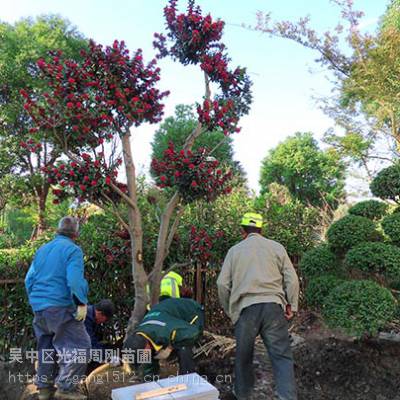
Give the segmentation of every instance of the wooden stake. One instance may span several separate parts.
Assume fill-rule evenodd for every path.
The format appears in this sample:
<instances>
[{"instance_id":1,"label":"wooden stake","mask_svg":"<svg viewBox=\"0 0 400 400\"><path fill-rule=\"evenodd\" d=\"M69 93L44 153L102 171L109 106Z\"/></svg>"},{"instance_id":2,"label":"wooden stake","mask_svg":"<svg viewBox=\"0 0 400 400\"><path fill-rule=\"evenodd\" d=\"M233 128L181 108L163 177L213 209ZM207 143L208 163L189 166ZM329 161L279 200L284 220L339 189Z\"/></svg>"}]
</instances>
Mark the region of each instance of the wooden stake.
<instances>
[{"instance_id":1,"label":"wooden stake","mask_svg":"<svg viewBox=\"0 0 400 400\"><path fill-rule=\"evenodd\" d=\"M187 390L187 385L185 384L179 384L177 385L171 386L169 387L152 390L145 392L140 393L136 395L135 399L138 400L142 400L147 399L158 396L166 395L171 393L175 393L175 392Z\"/></svg>"}]
</instances>

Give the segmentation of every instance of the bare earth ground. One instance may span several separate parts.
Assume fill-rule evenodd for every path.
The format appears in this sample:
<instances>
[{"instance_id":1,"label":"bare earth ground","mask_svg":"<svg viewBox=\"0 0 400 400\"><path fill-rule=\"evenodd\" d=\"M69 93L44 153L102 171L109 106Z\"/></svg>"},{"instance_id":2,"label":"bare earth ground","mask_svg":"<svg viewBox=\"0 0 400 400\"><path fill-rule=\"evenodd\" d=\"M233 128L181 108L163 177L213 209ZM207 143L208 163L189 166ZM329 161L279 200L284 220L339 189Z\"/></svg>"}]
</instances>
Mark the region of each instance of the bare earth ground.
<instances>
[{"instance_id":1,"label":"bare earth ground","mask_svg":"<svg viewBox=\"0 0 400 400\"><path fill-rule=\"evenodd\" d=\"M299 396L299 400L400 400L400 343L381 341L357 342L327 330L312 316L307 316L306 320L294 330L306 340L294 348L295 367ZM231 394L234 357L234 350L221 358L221 352L216 351L198 360L199 373L207 376L209 381L220 390L222 400L235 399ZM88 385L88 399L109 400L112 388L134 384L137 380L123 372L121 368L115 368L96 376L94 381ZM273 378L270 364L264 348L261 343L256 346L254 361L256 368L256 385L253 398L258 400L273 399ZM20 398L20 393L24 388L14 385L9 390L4 383L0 388L0 400L36 400L33 385L25 388L25 392ZM176 364L164 369L164 376L176 374ZM0 366L0 380L5 383L6 375Z\"/></svg>"}]
</instances>

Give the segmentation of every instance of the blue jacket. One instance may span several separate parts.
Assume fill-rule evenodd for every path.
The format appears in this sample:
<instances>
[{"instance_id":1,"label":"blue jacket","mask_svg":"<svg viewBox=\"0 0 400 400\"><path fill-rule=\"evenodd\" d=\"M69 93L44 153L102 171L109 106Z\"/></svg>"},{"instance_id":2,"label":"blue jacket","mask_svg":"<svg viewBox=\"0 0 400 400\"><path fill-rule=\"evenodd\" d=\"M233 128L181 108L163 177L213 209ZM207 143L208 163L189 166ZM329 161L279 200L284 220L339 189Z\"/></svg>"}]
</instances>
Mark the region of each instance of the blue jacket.
<instances>
[{"instance_id":1,"label":"blue jacket","mask_svg":"<svg viewBox=\"0 0 400 400\"><path fill-rule=\"evenodd\" d=\"M69 307L75 305L74 296L79 303L87 304L88 284L84 277L84 263L82 250L68 237L61 235L57 235L53 240L38 249L25 279L25 285L28 293L29 301L33 311L40 311L50 307Z\"/></svg>"},{"instance_id":2,"label":"blue jacket","mask_svg":"<svg viewBox=\"0 0 400 400\"><path fill-rule=\"evenodd\" d=\"M85 320L85 324L86 330L90 337L91 341L92 349L100 350L104 350L105 346L101 343L99 342L98 331L98 324L96 324L95 315L95 308L92 304L88 306L87 315Z\"/></svg>"}]
</instances>

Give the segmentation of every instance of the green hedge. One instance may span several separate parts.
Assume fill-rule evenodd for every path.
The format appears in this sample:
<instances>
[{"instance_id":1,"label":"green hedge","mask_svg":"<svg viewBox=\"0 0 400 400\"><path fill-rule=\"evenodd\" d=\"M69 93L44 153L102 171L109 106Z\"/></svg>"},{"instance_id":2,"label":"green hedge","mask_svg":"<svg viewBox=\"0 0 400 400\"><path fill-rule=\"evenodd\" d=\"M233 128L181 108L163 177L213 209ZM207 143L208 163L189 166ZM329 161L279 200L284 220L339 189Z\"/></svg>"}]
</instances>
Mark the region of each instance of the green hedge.
<instances>
[{"instance_id":1,"label":"green hedge","mask_svg":"<svg viewBox=\"0 0 400 400\"><path fill-rule=\"evenodd\" d=\"M334 252L339 255L343 255L351 248L361 243L369 241L378 241L382 239L382 235L377 230L374 222L367 218L354 215L348 215L343 218L333 223L329 228L327 232L327 237L329 244Z\"/></svg>"},{"instance_id":2,"label":"green hedge","mask_svg":"<svg viewBox=\"0 0 400 400\"><path fill-rule=\"evenodd\" d=\"M332 273L336 273L339 268L339 261L326 244L322 244L306 252L302 258L299 265L300 271L304 277L309 278L326 274Z\"/></svg>"},{"instance_id":3,"label":"green hedge","mask_svg":"<svg viewBox=\"0 0 400 400\"><path fill-rule=\"evenodd\" d=\"M35 348L34 336L32 330L32 320L33 316L31 308L28 302L27 296L24 284L24 279L31 262L36 251L41 245L50 239L50 235L44 235L34 242L29 242L17 249L0 250L0 275L2 280L10 280L14 282L0 284L0 303L4 305L1 318L0 331L0 354L7 354L10 347Z\"/></svg>"},{"instance_id":4,"label":"green hedge","mask_svg":"<svg viewBox=\"0 0 400 400\"><path fill-rule=\"evenodd\" d=\"M92 304L103 298L109 298L115 303L116 309L116 313L113 326L107 325L107 334L113 339L119 338L124 332L134 304L134 289L132 275L131 254L129 238L125 236L126 232L120 227L112 216L104 214L95 214L90 216L87 222L82 225L79 238L79 244L83 251L85 258L85 275L89 285L89 302Z\"/></svg>"},{"instance_id":5,"label":"green hedge","mask_svg":"<svg viewBox=\"0 0 400 400\"><path fill-rule=\"evenodd\" d=\"M385 233L391 240L394 244L399 245L400 245L400 213L396 213L398 212L392 214L385 217L382 222L382 227Z\"/></svg>"},{"instance_id":6,"label":"green hedge","mask_svg":"<svg viewBox=\"0 0 400 400\"><path fill-rule=\"evenodd\" d=\"M353 336L360 337L365 335L374 336L394 317L397 306L395 299L389 290L372 281L364 280L358 281L348 281L341 284L331 291L326 299L322 310L323 316L329 327L334 328L340 328L346 333Z\"/></svg>"},{"instance_id":7,"label":"green hedge","mask_svg":"<svg viewBox=\"0 0 400 400\"><path fill-rule=\"evenodd\" d=\"M322 308L330 292L343 282L344 280L335 275L325 275L311 278L307 285L305 292L305 296L307 304L313 307Z\"/></svg>"},{"instance_id":8,"label":"green hedge","mask_svg":"<svg viewBox=\"0 0 400 400\"><path fill-rule=\"evenodd\" d=\"M107 325L107 335L113 339L119 338L123 333L133 307L134 295L130 259L125 245L126 241L118 236L120 229L108 218L104 216L93 216L82 226L79 243L83 249L85 257L85 276L89 283L89 302L93 304L103 298L110 298L116 303L117 313L113 325ZM37 249L44 243L52 239L53 235L51 234L32 243L28 243L20 249L0 251L0 273L1 279L21 280L20 282L0 285L0 301L4 308L0 330L0 354L7 354L10 347L36 348L31 325L33 314L29 305L23 281L32 259ZM110 264L106 259L106 252L101 246L105 246L117 255Z\"/></svg>"},{"instance_id":9,"label":"green hedge","mask_svg":"<svg viewBox=\"0 0 400 400\"><path fill-rule=\"evenodd\" d=\"M382 274L389 279L392 280L400 279L400 248L397 247L390 244L374 242L366 242L355 247L346 254L345 261L345 266L349 269L358 269L362 271L373 273L378 273Z\"/></svg>"},{"instance_id":10,"label":"green hedge","mask_svg":"<svg viewBox=\"0 0 400 400\"><path fill-rule=\"evenodd\" d=\"M383 218L386 213L388 209L388 204L380 201L374 200L368 200L357 203L349 209L349 214L355 215L368 218L372 220L377 221Z\"/></svg>"},{"instance_id":11,"label":"green hedge","mask_svg":"<svg viewBox=\"0 0 400 400\"><path fill-rule=\"evenodd\" d=\"M29 305L23 281L29 266L32 256L33 248L24 248L22 249L0 250L0 275L2 280L10 280L10 283L4 283L0 284L0 302L2 305L2 311L0 329L0 354L8 355L10 347L19 347L34 348L33 335L31 326L32 320L32 312Z\"/></svg>"}]
</instances>

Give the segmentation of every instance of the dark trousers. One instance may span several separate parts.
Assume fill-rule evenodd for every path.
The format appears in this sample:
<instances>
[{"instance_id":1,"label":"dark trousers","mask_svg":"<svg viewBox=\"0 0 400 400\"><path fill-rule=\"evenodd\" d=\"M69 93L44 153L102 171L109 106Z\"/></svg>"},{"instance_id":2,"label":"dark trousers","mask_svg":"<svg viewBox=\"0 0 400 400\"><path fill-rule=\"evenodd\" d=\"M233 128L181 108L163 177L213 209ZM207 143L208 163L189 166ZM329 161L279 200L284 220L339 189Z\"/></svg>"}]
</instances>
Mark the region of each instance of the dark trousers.
<instances>
[{"instance_id":1,"label":"dark trousers","mask_svg":"<svg viewBox=\"0 0 400 400\"><path fill-rule=\"evenodd\" d=\"M179 375L183 375L188 374L195 372L195 363L193 358L193 354L192 347L185 346L175 349L173 353L178 357L179 367ZM143 364L144 368L143 369L143 375L146 377L145 380L150 380L149 376L158 377L160 370L160 366L158 360L154 358L154 353L152 357L152 362L148 364Z\"/></svg>"},{"instance_id":2,"label":"dark trousers","mask_svg":"<svg viewBox=\"0 0 400 400\"><path fill-rule=\"evenodd\" d=\"M177 350L177 354L179 362L179 374L182 375L189 374L195 372L195 363L193 358L193 354L192 347L185 346L178 349Z\"/></svg>"},{"instance_id":3,"label":"dark trousers","mask_svg":"<svg viewBox=\"0 0 400 400\"><path fill-rule=\"evenodd\" d=\"M249 398L254 386L253 356L256 336L260 334L268 352L271 362L276 386L276 390L279 400L297 400L293 359L288 332L288 326L281 306L274 303L261 303L252 305L242 310L239 320L235 325L235 334L237 345L236 349L235 372L235 392L238 399L243 400Z\"/></svg>"},{"instance_id":4,"label":"dark trousers","mask_svg":"<svg viewBox=\"0 0 400 400\"><path fill-rule=\"evenodd\" d=\"M63 307L51 307L42 311L36 312L33 321L33 326L37 341L38 355L38 367L36 379L36 384L38 388L52 387L56 383L59 389L65 391L73 390L85 373L86 368L89 357L89 351L91 346L90 339L83 322L76 321L73 315L75 308ZM59 368L57 374L57 363Z\"/></svg>"}]
</instances>

